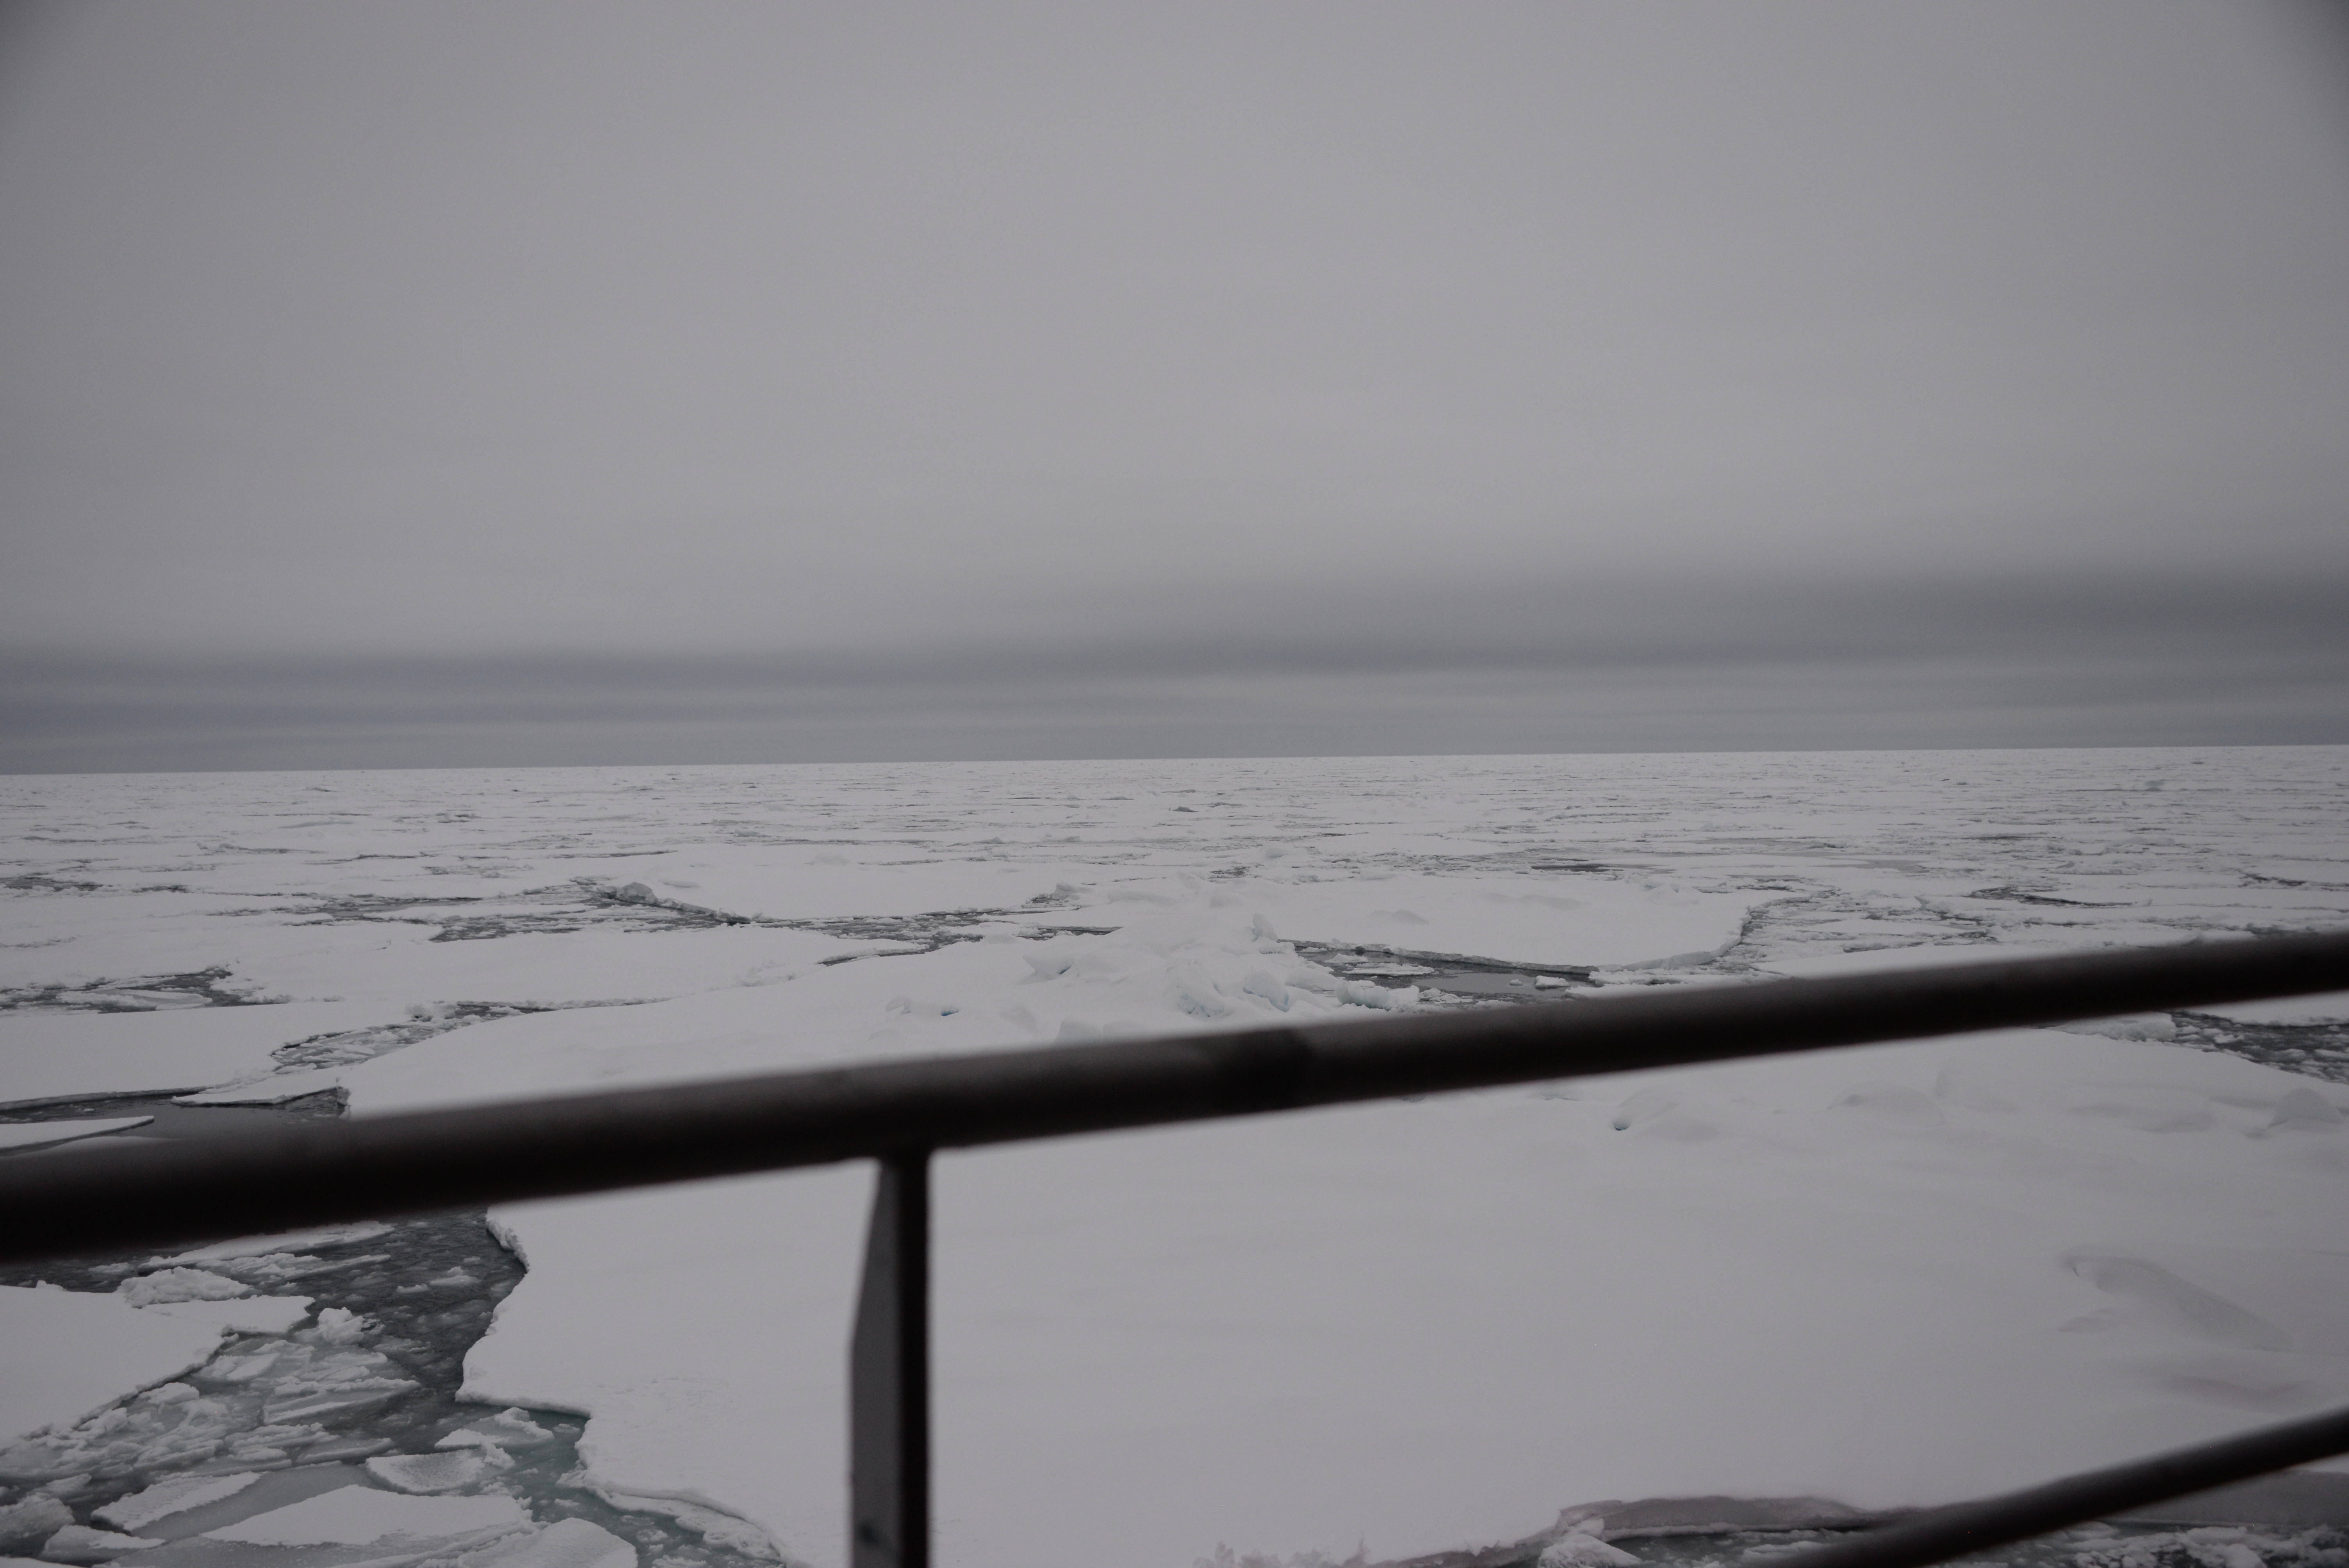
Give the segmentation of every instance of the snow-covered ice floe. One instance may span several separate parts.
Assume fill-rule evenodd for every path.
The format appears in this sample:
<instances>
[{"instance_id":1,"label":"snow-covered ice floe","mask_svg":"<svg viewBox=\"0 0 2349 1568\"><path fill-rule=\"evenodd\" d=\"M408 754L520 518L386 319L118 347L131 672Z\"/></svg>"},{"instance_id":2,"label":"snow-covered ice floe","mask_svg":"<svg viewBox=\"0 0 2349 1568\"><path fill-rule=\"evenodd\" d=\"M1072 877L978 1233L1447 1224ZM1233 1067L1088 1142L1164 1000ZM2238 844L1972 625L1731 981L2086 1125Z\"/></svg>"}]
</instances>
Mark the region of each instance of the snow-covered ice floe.
<instances>
[{"instance_id":1,"label":"snow-covered ice floe","mask_svg":"<svg viewBox=\"0 0 2349 1568\"><path fill-rule=\"evenodd\" d=\"M74 1026L135 1065L71 1078L66 1045L0 1058L0 1099L58 1098L111 1082L254 1105L336 1088L356 1115L854 1061L1471 1005L1464 965L1526 996L1877 969L2344 923L2349 903L2349 750L2247 750L743 768L0 780L47 836L21 842L0 982L35 1008L0 1029ZM1187 1565L1224 1541L1285 1560L1531 1539L1567 1504L1597 1497L1819 1498L1865 1511L1937 1501L2028 1481L2349 1400L2349 1040L2323 1000L2023 1031L952 1155L936 1172L940 1555L973 1566ZM842 1536L843 1353L870 1177L849 1168L502 1208L492 1216L529 1268L465 1363L466 1393L499 1405L586 1413L575 1485L620 1508L661 1513L710 1552L836 1563ZM496 1498L537 1460L482 1432L351 1470L369 1496L417 1503ZM471 1553L599 1553L603 1542L533 1520ZM254 1294L107 1310L135 1315L294 1298L254 1275ZM243 1274L200 1251L148 1268Z\"/></svg>"}]
</instances>

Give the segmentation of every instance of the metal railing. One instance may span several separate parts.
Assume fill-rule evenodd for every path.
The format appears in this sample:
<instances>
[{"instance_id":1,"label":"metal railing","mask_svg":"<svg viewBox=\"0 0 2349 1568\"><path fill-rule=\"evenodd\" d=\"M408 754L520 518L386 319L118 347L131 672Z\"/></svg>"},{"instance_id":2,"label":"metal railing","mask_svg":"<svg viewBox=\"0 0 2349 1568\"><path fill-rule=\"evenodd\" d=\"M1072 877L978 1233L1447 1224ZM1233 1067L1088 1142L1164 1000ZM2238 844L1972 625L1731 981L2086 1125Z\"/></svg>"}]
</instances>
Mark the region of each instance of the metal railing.
<instances>
[{"instance_id":1,"label":"metal railing","mask_svg":"<svg viewBox=\"0 0 2349 1568\"><path fill-rule=\"evenodd\" d=\"M936 1150L1429 1093L2349 988L2349 932L2220 941L1856 976L1643 991L1516 1007L892 1062L385 1116L50 1159L0 1160L0 1263L230 1237L294 1227L867 1159L880 1166L851 1351L851 1568L929 1568L928 1155ZM2340 1411L1984 1501L1938 1509L1785 1561L1782 1568L1911 1568L2349 1450L2349 1411Z\"/></svg>"}]
</instances>

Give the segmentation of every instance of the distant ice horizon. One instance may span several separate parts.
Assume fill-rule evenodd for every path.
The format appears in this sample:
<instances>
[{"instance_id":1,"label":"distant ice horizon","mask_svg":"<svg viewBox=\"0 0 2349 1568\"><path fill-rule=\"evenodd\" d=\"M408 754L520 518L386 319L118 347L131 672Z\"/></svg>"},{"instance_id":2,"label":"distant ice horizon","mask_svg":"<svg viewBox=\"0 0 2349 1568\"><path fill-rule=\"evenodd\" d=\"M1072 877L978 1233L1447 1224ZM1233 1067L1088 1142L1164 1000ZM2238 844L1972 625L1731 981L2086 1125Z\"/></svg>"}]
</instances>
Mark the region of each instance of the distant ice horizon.
<instances>
[{"instance_id":1,"label":"distant ice horizon","mask_svg":"<svg viewBox=\"0 0 2349 1568\"><path fill-rule=\"evenodd\" d=\"M2061 745L1698 746L1637 748L1596 746L1568 750L1503 749L1417 752L1278 752L1101 753L1028 756L919 756L776 760L764 758L710 760L693 758L605 762L544 761L223 766L212 768L0 769L0 777L48 780L224 776L282 776L425 773L696 772L771 769L854 770L862 769L1050 766L1101 764L1299 762L1429 762L1470 764L1485 760L1602 758L1631 762L1645 758L1744 757L1753 758L2078 753L2108 755L2339 749L2349 742L2313 739L2244 744L2187 742L2142 744L2119 742Z\"/></svg>"}]
</instances>

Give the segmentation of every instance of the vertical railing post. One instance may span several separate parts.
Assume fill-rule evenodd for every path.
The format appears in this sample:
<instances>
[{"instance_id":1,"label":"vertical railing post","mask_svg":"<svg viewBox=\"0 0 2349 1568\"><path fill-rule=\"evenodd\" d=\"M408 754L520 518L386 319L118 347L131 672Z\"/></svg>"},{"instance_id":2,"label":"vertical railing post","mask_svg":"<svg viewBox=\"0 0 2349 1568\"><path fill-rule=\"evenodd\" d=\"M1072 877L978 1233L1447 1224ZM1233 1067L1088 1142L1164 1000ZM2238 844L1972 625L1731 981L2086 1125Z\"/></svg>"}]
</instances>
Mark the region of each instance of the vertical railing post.
<instances>
[{"instance_id":1,"label":"vertical railing post","mask_svg":"<svg viewBox=\"0 0 2349 1568\"><path fill-rule=\"evenodd\" d=\"M927 1152L885 1158L878 1166L862 1282L850 1352L850 1568L928 1568L930 1553L928 1341L928 1215Z\"/></svg>"}]
</instances>

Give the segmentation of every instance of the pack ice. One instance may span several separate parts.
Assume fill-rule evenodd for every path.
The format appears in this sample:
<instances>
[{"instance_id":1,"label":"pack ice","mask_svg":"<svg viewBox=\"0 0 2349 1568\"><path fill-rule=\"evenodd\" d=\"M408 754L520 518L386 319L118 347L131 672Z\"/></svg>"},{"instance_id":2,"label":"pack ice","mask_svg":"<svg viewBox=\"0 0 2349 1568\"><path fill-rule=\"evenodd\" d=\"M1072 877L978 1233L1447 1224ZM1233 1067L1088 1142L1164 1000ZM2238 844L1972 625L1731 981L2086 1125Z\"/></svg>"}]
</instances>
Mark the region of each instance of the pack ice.
<instances>
[{"instance_id":1,"label":"pack ice","mask_svg":"<svg viewBox=\"0 0 2349 1568\"><path fill-rule=\"evenodd\" d=\"M1964 1497L2349 1399L2348 1058L2321 1008L1983 1036L944 1156L936 1171L937 1472L941 1558L977 1565L1187 1564L1227 1542L1257 1553L1393 1556L1533 1534L1568 1504L1613 1496L1819 1497L1871 1509ZM9 906L50 948L6 950L26 995L121 995L197 969L283 1003L150 1010L132 1021L165 1038L181 1017L324 1006L371 1008L221 1075L330 1073L357 1114L835 1063L1474 1004L1482 995L1695 983L2341 923L2349 908L2349 750L2275 750L959 765L8 781L54 823L140 821L119 851L17 846L20 865L55 884ZM754 1553L839 1561L844 1343L869 1176L847 1168L496 1210L529 1273L465 1363L470 1398L588 1413L580 1483ZM495 1477L451 1454L381 1457L365 1489L392 1502L495 1498ZM184 915L132 889L161 865L190 889Z\"/></svg>"}]
</instances>

